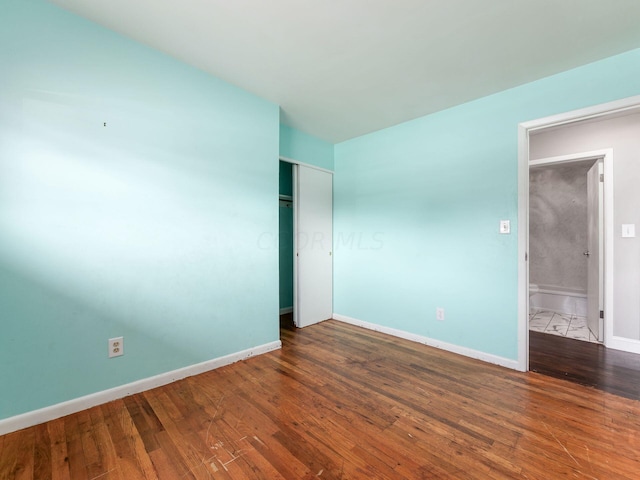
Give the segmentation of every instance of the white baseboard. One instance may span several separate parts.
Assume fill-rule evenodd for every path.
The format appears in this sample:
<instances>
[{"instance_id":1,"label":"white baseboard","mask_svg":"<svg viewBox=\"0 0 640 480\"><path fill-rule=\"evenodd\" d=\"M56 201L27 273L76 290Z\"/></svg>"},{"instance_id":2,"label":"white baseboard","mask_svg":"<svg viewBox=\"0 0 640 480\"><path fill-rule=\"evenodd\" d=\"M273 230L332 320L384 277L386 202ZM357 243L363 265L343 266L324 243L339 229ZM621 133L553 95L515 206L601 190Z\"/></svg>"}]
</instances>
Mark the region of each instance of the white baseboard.
<instances>
[{"instance_id":1,"label":"white baseboard","mask_svg":"<svg viewBox=\"0 0 640 480\"><path fill-rule=\"evenodd\" d=\"M334 312L333 319L346 323L372 330L426 345L461 355L516 370L519 368L518 361L510 359L452 344L420 335L356 319L335 313Z\"/></svg>"},{"instance_id":2,"label":"white baseboard","mask_svg":"<svg viewBox=\"0 0 640 480\"><path fill-rule=\"evenodd\" d=\"M36 425L77 412L118 399L168 384L181 379L225 366L245 359L281 348L281 341L279 340L186 367L182 368L88 395L47 407L0 420L0 435L2 435Z\"/></svg>"},{"instance_id":3,"label":"white baseboard","mask_svg":"<svg viewBox=\"0 0 640 480\"><path fill-rule=\"evenodd\" d=\"M293 307L292 306L290 307L281 308L280 310L280 315L291 313L293 312Z\"/></svg>"},{"instance_id":4,"label":"white baseboard","mask_svg":"<svg viewBox=\"0 0 640 480\"><path fill-rule=\"evenodd\" d=\"M609 348L622 351L631 353L640 354L640 340L629 339L622 337L613 336L613 337L605 341L605 346Z\"/></svg>"},{"instance_id":5,"label":"white baseboard","mask_svg":"<svg viewBox=\"0 0 640 480\"><path fill-rule=\"evenodd\" d=\"M586 294L580 293L575 290L562 290L558 289L542 288L544 286L539 286L539 290L530 296L530 306L536 310L544 310L564 314L583 316L587 316L587 299Z\"/></svg>"},{"instance_id":6,"label":"white baseboard","mask_svg":"<svg viewBox=\"0 0 640 480\"><path fill-rule=\"evenodd\" d=\"M569 296L581 297L586 298L587 294L586 290L578 288L574 288L562 286L546 284L535 284L537 287L537 291L541 293L545 293L554 295Z\"/></svg>"}]
</instances>

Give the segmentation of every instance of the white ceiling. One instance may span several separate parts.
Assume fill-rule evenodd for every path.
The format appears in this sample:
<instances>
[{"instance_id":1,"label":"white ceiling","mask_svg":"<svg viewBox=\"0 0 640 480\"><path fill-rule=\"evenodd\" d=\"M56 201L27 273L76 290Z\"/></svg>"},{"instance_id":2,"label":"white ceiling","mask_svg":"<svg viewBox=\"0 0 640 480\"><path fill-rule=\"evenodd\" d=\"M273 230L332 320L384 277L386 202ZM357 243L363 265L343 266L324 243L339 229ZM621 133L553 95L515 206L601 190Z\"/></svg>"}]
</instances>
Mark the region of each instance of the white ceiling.
<instances>
[{"instance_id":1,"label":"white ceiling","mask_svg":"<svg viewBox=\"0 0 640 480\"><path fill-rule=\"evenodd\" d=\"M640 0L49 0L58 5L199 68L282 106L282 122L334 143L412 119L612 55L640 47Z\"/></svg>"}]
</instances>

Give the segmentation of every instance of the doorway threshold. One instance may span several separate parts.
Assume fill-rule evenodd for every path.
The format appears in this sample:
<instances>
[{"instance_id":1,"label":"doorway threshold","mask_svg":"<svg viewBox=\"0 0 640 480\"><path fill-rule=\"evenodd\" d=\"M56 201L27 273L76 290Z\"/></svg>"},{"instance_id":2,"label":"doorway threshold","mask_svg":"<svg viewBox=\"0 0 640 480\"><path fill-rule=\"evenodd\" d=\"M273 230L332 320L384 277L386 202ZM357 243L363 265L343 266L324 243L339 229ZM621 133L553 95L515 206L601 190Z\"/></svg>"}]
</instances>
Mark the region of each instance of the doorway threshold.
<instances>
[{"instance_id":1,"label":"doorway threshold","mask_svg":"<svg viewBox=\"0 0 640 480\"><path fill-rule=\"evenodd\" d=\"M640 355L607 348L601 344L582 341L535 331L530 331L530 371L588 386L629 399L640 400Z\"/></svg>"}]
</instances>

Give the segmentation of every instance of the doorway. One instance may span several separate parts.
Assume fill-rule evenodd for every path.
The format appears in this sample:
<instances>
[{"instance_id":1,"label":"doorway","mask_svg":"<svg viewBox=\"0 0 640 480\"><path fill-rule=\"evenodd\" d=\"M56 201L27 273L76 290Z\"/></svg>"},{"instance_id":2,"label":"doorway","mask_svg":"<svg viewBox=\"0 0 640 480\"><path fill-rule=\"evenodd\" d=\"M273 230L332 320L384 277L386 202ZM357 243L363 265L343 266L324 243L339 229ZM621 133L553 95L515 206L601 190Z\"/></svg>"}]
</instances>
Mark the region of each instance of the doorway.
<instances>
[{"instance_id":1,"label":"doorway","mask_svg":"<svg viewBox=\"0 0 640 480\"><path fill-rule=\"evenodd\" d=\"M280 189L279 193L280 213L279 263L280 267L280 312L281 326L302 328L331 318L333 314L333 175L331 171L281 158L280 163Z\"/></svg>"},{"instance_id":2,"label":"doorway","mask_svg":"<svg viewBox=\"0 0 640 480\"><path fill-rule=\"evenodd\" d=\"M602 343L604 339L604 292L605 276L604 239L604 167L605 157L609 162L611 155L604 152L589 152L541 159L531 161L529 169L529 330L594 343Z\"/></svg>"},{"instance_id":3,"label":"doorway","mask_svg":"<svg viewBox=\"0 0 640 480\"><path fill-rule=\"evenodd\" d=\"M635 291L640 283L640 272L627 268L627 264L634 264L633 256L637 241L626 241L625 223L633 224L637 219L628 205L637 204L639 192L636 184L626 180L633 178L638 165L635 159L635 153L640 145L640 140L635 133L640 119L640 96L522 123L518 126L518 178L519 190L518 213L518 303L519 307L518 338L518 368L524 371L529 370L529 313L530 307L529 284L529 171L531 158L543 158L582 150L610 154L611 161L604 161L605 198L604 203L605 234L604 243L604 343L605 347L640 354L640 335L637 330L640 323L640 305L629 300L627 285L632 284ZM530 139L539 133L556 143L549 143L546 152L531 152ZM613 182L616 186L616 199L624 199L613 204ZM616 152L615 168L617 177L613 176L613 148ZM612 182L611 188L607 187L607 181ZM614 228L614 210L617 223Z\"/></svg>"},{"instance_id":4,"label":"doorway","mask_svg":"<svg viewBox=\"0 0 640 480\"><path fill-rule=\"evenodd\" d=\"M293 326L294 286L294 214L293 191L293 165L287 162L279 161L279 300L281 327Z\"/></svg>"}]
</instances>

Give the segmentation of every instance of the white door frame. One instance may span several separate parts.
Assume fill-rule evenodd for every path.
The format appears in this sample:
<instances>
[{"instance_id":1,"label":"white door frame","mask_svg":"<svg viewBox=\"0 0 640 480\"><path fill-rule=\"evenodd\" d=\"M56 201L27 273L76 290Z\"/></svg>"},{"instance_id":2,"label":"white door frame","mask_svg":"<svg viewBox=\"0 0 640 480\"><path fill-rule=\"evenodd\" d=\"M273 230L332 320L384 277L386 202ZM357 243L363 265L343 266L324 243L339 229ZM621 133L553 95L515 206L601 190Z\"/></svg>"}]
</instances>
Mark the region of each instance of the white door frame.
<instances>
[{"instance_id":1,"label":"white door frame","mask_svg":"<svg viewBox=\"0 0 640 480\"><path fill-rule=\"evenodd\" d=\"M529 136L531 132L562 125L566 125L584 120L619 114L625 112L640 111L640 95L624 99L522 123L518 124L518 371L529 371L529 332L528 325L529 303L529 271L528 267L529 235L528 227L529 221ZM611 291L614 282L605 276L605 310L607 317L605 335L605 346L618 349L617 344L626 342L613 336L613 300ZM609 265L613 266L613 228L611 228L611 239L605 234L605 258ZM613 202L607 200L605 192L605 212L606 222L613 222ZM612 171L608 172L605 165L605 182L608 176L613 178ZM611 275L613 277L613 268L609 268ZM610 166L612 170L612 161Z\"/></svg>"},{"instance_id":2,"label":"white door frame","mask_svg":"<svg viewBox=\"0 0 640 480\"><path fill-rule=\"evenodd\" d=\"M613 246L614 236L613 207L613 148L597 150L539 159L529 161L529 168L547 165L554 165L593 160L602 160L604 168L604 213L603 238L604 244L603 259L604 267L602 272L604 285L604 300L603 304L605 329L604 334L604 344L608 347L607 340L613 337L613 284L614 280L613 273ZM527 281L529 278L529 264L527 260L526 264L527 272ZM527 250L528 252L529 239L527 234ZM527 282L527 300L529 286ZM527 229L529 225L527 217ZM527 336L528 334L528 323L527 325ZM529 212L527 208L527 216Z\"/></svg>"}]
</instances>

